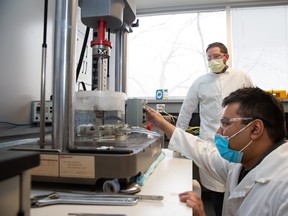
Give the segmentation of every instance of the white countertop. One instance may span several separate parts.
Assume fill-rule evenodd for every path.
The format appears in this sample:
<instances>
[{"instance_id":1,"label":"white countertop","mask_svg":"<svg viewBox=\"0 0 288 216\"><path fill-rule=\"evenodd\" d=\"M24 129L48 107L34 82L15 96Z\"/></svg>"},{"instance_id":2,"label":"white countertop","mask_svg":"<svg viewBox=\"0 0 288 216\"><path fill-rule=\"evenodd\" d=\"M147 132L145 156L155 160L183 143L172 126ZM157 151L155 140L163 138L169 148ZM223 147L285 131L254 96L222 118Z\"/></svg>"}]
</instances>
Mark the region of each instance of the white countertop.
<instances>
[{"instance_id":1,"label":"white countertop","mask_svg":"<svg viewBox=\"0 0 288 216\"><path fill-rule=\"evenodd\" d=\"M55 205L36 208L32 208L30 215L33 216L49 216L53 215L58 216L66 216L70 213L116 214L125 214L128 216L154 216L173 216L177 215L186 216L192 216L192 209L186 206L186 204L179 201L178 194L185 191L192 190L192 161L184 158L172 158L172 152L166 149L164 151L166 155L164 159L159 164L143 186L142 186L140 194L145 195L160 195L164 196L164 201L147 201L141 200L134 206L111 206L89 205Z\"/></svg>"}]
</instances>

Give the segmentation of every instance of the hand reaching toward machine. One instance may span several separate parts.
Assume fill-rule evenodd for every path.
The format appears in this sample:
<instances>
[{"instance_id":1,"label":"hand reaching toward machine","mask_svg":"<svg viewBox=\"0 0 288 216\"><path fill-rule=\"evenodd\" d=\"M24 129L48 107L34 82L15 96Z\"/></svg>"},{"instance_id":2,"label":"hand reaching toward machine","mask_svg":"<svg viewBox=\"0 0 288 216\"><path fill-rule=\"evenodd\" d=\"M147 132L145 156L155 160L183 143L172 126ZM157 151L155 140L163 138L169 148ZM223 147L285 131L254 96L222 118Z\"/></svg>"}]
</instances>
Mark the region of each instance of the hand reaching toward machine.
<instances>
[{"instance_id":1,"label":"hand reaching toward machine","mask_svg":"<svg viewBox=\"0 0 288 216\"><path fill-rule=\"evenodd\" d=\"M153 109L149 107L146 107L146 109L148 116L148 120L157 128L164 132L168 138L172 138L171 137L176 127L170 123L166 120L164 118L160 113Z\"/></svg>"}]
</instances>

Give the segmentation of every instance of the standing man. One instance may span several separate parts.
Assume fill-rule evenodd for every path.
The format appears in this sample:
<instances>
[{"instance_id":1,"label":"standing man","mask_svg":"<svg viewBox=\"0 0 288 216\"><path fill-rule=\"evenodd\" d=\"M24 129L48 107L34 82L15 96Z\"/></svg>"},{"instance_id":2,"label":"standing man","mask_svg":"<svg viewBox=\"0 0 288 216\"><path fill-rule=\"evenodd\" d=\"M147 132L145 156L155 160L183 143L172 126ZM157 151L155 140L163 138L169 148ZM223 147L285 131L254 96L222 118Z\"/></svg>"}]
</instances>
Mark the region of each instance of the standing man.
<instances>
[{"instance_id":1,"label":"standing man","mask_svg":"<svg viewBox=\"0 0 288 216\"><path fill-rule=\"evenodd\" d=\"M240 70L232 69L226 64L229 58L227 47L223 44L216 41L215 43L209 44L206 50L208 66L211 71L195 80L189 90L181 108L177 122L176 127L186 130L187 129L193 112L195 112L197 108L199 108L200 122L200 132L199 137L210 142L214 146L214 136L218 128L223 109L221 105L223 99L232 92L240 88L254 86L248 74ZM211 191L211 197L214 207L215 212L217 216L221 215L225 186L221 183L209 177L204 170L199 169L200 179L203 186Z\"/></svg>"}]
</instances>

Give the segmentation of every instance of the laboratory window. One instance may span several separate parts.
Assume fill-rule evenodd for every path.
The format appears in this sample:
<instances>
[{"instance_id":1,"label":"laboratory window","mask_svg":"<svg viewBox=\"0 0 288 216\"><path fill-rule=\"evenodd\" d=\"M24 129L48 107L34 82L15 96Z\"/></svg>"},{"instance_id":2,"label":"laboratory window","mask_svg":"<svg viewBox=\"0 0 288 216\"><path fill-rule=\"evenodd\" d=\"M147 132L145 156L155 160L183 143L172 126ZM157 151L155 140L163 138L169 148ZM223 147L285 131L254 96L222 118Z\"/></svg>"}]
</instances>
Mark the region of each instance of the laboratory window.
<instances>
[{"instance_id":1,"label":"laboratory window","mask_svg":"<svg viewBox=\"0 0 288 216\"><path fill-rule=\"evenodd\" d=\"M288 6L270 6L268 7L261 7L227 8L227 9L202 12L178 13L166 15L144 16L139 16L139 27L133 29L133 33L128 35L128 48L127 93L128 97L134 97L155 98L156 89L168 89L168 94L169 98L184 98L194 80L208 71L206 55L205 51L208 44L218 41L222 42L228 46L230 54L230 65L234 68L242 69L250 75L256 85L264 90L279 89L287 90L288 82L288 43L287 39L288 29Z\"/></svg>"},{"instance_id":2,"label":"laboratory window","mask_svg":"<svg viewBox=\"0 0 288 216\"><path fill-rule=\"evenodd\" d=\"M133 28L133 33L128 35L128 58L127 93L129 97L155 97L155 93L157 89L168 89L169 98L185 96L193 80L207 71L206 56L205 51L207 44L216 41L226 41L225 11L214 11L216 12L190 13L139 17L140 26L137 28Z\"/></svg>"},{"instance_id":3,"label":"laboratory window","mask_svg":"<svg viewBox=\"0 0 288 216\"><path fill-rule=\"evenodd\" d=\"M277 6L275 7L240 8L231 9L231 13L233 45L233 66L237 68L241 68L249 73L254 83L259 87L265 90L288 90L288 10L288 6Z\"/></svg>"}]
</instances>

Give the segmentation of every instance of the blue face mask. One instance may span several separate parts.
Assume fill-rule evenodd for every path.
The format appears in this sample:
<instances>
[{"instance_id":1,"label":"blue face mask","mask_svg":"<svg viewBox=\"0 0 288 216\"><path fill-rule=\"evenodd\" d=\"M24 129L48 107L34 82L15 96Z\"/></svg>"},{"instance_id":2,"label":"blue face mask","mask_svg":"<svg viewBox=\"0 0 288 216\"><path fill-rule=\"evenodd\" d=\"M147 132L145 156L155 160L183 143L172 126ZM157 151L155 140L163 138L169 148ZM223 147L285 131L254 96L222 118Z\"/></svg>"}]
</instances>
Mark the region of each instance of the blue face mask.
<instances>
[{"instance_id":1,"label":"blue face mask","mask_svg":"<svg viewBox=\"0 0 288 216\"><path fill-rule=\"evenodd\" d=\"M237 163L241 163L241 162L243 155L243 150L249 146L252 142L252 140L243 148L239 151L234 150L229 148L229 140L237 135L247 128L252 122L251 122L239 131L237 132L229 138L227 136L223 136L217 133L215 135L215 144L219 152L222 157L230 162Z\"/></svg>"}]
</instances>

